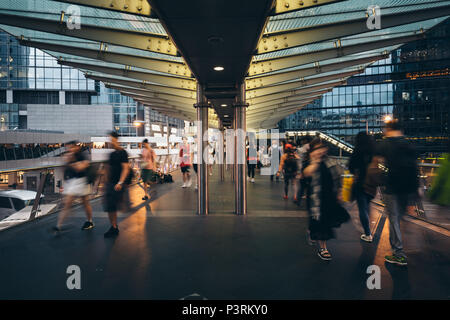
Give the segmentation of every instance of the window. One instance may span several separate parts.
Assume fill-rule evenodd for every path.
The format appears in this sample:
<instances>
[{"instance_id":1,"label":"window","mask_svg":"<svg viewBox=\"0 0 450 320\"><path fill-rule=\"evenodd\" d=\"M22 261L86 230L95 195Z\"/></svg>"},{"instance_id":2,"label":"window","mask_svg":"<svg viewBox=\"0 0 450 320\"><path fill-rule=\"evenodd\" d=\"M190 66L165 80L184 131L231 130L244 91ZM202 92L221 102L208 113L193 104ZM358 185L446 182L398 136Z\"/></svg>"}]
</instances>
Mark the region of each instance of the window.
<instances>
[{"instance_id":1,"label":"window","mask_svg":"<svg viewBox=\"0 0 450 320\"><path fill-rule=\"evenodd\" d=\"M0 197L0 208L5 208L12 209L11 203L9 198L7 197Z\"/></svg>"},{"instance_id":2,"label":"window","mask_svg":"<svg viewBox=\"0 0 450 320\"><path fill-rule=\"evenodd\" d=\"M13 202L14 208L17 212L18 211L24 208L25 206L25 205L24 201L16 198L11 198L12 202Z\"/></svg>"}]
</instances>

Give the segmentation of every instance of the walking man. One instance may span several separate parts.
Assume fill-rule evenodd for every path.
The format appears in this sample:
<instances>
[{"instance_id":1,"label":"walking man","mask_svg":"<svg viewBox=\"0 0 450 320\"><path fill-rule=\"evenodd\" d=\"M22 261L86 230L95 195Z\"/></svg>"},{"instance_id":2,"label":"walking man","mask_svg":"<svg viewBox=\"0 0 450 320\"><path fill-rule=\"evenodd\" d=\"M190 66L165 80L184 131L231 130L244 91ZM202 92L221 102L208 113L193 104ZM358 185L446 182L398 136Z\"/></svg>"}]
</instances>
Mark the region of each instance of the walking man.
<instances>
[{"instance_id":1,"label":"walking man","mask_svg":"<svg viewBox=\"0 0 450 320\"><path fill-rule=\"evenodd\" d=\"M389 237L392 250L392 255L385 256L385 261L391 263L403 266L407 265L407 258L403 250L403 243L400 228L400 218L406 211L407 207L418 189L418 170L415 150L412 147L406 140L397 119L387 123L384 130L385 139L379 143L375 151L375 155L381 156L384 160L384 165L387 169L384 196L385 209L389 219Z\"/></svg>"},{"instance_id":2,"label":"walking man","mask_svg":"<svg viewBox=\"0 0 450 320\"><path fill-rule=\"evenodd\" d=\"M111 225L110 229L103 235L107 238L118 236L119 232L117 221L117 212L120 205L123 200L124 189L123 185L129 175L130 167L128 161L128 154L120 145L118 140L119 136L116 132L111 132L109 135L112 147L115 150L110 154L108 163L107 176L105 199L105 210L108 214Z\"/></svg>"},{"instance_id":3,"label":"walking man","mask_svg":"<svg viewBox=\"0 0 450 320\"><path fill-rule=\"evenodd\" d=\"M151 148L149 144L148 139L144 139L142 143L143 147L142 154L142 171L141 175L144 187L144 196L141 200L148 200L149 198L148 189L152 181L155 181L156 170L155 155L155 151Z\"/></svg>"}]
</instances>

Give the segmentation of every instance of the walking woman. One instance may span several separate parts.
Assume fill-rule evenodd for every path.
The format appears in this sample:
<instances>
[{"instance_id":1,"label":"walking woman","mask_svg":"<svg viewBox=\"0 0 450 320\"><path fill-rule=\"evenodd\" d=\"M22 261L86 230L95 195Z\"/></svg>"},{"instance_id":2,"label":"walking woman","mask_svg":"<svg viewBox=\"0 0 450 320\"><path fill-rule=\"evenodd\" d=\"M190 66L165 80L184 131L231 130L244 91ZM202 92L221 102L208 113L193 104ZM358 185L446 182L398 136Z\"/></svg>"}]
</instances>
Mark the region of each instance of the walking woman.
<instances>
[{"instance_id":1,"label":"walking woman","mask_svg":"<svg viewBox=\"0 0 450 320\"><path fill-rule=\"evenodd\" d=\"M297 187L296 178L298 170L298 164L299 156L295 153L296 149L290 144L285 144L285 152L281 158L279 169L277 173L277 177L279 177L281 171L282 173L283 171L285 184L284 189L284 194L283 199L287 200L288 196L289 184L292 183L294 190L294 201L297 201Z\"/></svg>"},{"instance_id":2,"label":"walking woman","mask_svg":"<svg viewBox=\"0 0 450 320\"><path fill-rule=\"evenodd\" d=\"M370 201L372 200L375 195L373 192L368 193L365 184L368 168L372 161L374 150L374 143L371 136L368 135L364 132L360 132L356 135L355 148L349 162L349 171L356 177L352 189L352 196L357 202L361 224L365 233L361 235L361 240L368 242L372 242L373 238L371 234L369 218ZM374 191L376 192L376 187Z\"/></svg>"},{"instance_id":3,"label":"walking woman","mask_svg":"<svg viewBox=\"0 0 450 320\"><path fill-rule=\"evenodd\" d=\"M337 228L344 222L348 221L350 218L348 213L339 203L338 197L340 197L340 175L337 165L331 161L327 156L328 149L319 138L315 138L310 144L310 164L302 170L305 177L311 177L311 190L307 200L309 216L309 236L311 241L317 241L319 245L318 256L323 260L330 260L333 258L327 248L327 241L336 237L333 228Z\"/></svg>"}]
</instances>

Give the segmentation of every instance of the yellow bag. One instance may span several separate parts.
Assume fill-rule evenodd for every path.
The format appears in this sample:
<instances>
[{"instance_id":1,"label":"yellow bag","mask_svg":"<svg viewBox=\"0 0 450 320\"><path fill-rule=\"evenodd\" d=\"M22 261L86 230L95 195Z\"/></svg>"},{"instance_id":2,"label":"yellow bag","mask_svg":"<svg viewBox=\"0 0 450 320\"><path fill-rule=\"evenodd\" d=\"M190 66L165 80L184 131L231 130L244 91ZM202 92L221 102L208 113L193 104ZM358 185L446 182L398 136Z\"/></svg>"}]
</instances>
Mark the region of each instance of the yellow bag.
<instances>
[{"instance_id":1,"label":"yellow bag","mask_svg":"<svg viewBox=\"0 0 450 320\"><path fill-rule=\"evenodd\" d=\"M345 172L346 173L342 175L342 197L343 201L348 202L352 201L352 188L354 181L354 177L352 173L351 175L347 169Z\"/></svg>"}]
</instances>

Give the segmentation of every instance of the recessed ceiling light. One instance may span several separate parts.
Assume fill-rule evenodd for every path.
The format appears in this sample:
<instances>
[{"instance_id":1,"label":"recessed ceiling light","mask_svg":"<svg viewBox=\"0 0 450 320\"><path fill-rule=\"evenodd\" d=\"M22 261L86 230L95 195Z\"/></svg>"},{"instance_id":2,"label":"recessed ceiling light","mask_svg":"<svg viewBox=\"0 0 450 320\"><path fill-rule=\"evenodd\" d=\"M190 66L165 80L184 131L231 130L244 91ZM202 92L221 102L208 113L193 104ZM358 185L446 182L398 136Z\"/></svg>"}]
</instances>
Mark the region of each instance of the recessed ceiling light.
<instances>
[{"instance_id":1,"label":"recessed ceiling light","mask_svg":"<svg viewBox=\"0 0 450 320\"><path fill-rule=\"evenodd\" d=\"M229 117L229 115L225 114L224 117Z\"/></svg>"},{"instance_id":2,"label":"recessed ceiling light","mask_svg":"<svg viewBox=\"0 0 450 320\"><path fill-rule=\"evenodd\" d=\"M224 69L224 67L220 66L215 66L214 69L216 71L223 71Z\"/></svg>"},{"instance_id":3,"label":"recessed ceiling light","mask_svg":"<svg viewBox=\"0 0 450 320\"><path fill-rule=\"evenodd\" d=\"M227 104L221 104L221 107L227 107Z\"/></svg>"}]
</instances>

